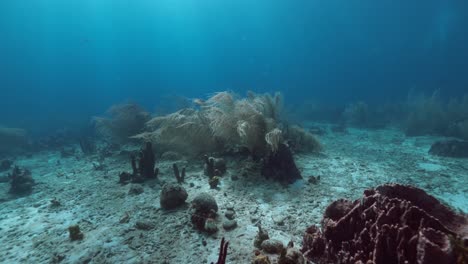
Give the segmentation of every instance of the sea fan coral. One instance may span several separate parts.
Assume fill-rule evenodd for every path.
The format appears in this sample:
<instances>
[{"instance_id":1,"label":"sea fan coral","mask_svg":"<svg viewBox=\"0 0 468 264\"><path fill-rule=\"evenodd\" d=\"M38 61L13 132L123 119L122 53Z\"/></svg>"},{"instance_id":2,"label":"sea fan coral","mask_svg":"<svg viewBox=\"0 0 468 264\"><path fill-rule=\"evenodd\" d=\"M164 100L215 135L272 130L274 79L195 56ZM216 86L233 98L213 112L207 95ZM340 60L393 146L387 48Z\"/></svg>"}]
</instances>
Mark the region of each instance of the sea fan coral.
<instances>
[{"instance_id":1,"label":"sea fan coral","mask_svg":"<svg viewBox=\"0 0 468 264\"><path fill-rule=\"evenodd\" d=\"M307 153L316 152L314 153L322 151L322 146L315 136L296 125L286 126L284 136L286 138L288 143L292 149L298 152L309 152Z\"/></svg>"},{"instance_id":2,"label":"sea fan coral","mask_svg":"<svg viewBox=\"0 0 468 264\"><path fill-rule=\"evenodd\" d=\"M147 122L146 127L150 132L141 133L132 137L133 138L142 140L152 142L164 151L169 149L180 153L197 155L203 153L217 150L219 145L218 142L217 137L213 137L213 133L209 124L209 120L205 117L203 113L193 109L182 109L175 113L160 117L156 117Z\"/></svg>"},{"instance_id":3,"label":"sea fan coral","mask_svg":"<svg viewBox=\"0 0 468 264\"><path fill-rule=\"evenodd\" d=\"M247 148L252 155L259 157L266 155L270 151L265 138L266 134L277 127L282 103L282 97L278 92L275 96L267 95L257 95L250 92L249 97L240 99L231 92L218 92L204 102L199 109L184 109L172 114L153 118L146 123L147 132L141 133L133 137L153 142L160 146L166 147L187 154L199 154L219 150L226 147L243 146Z\"/></svg>"},{"instance_id":4,"label":"sea fan coral","mask_svg":"<svg viewBox=\"0 0 468 264\"><path fill-rule=\"evenodd\" d=\"M136 104L129 103L127 104L121 104L112 106L107 112L110 117L94 117L94 122L97 132L109 140L114 142L123 143L129 140L130 137L143 131L146 122L150 119L150 114Z\"/></svg>"}]
</instances>

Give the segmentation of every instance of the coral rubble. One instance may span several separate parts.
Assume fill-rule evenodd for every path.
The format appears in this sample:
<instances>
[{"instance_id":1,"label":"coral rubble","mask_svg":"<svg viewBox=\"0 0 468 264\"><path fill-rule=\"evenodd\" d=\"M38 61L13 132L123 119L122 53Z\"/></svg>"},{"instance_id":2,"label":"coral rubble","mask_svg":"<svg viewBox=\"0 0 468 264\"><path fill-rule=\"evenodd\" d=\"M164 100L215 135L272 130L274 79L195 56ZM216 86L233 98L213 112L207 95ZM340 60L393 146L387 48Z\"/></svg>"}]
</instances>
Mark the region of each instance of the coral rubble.
<instances>
[{"instance_id":1,"label":"coral rubble","mask_svg":"<svg viewBox=\"0 0 468 264\"><path fill-rule=\"evenodd\" d=\"M306 258L317 263L453 263L459 257L451 238L458 237L466 241L468 237L468 216L457 214L423 191L414 187L395 184L381 185L375 189L366 190L362 198L353 202L345 200L339 200L332 203L327 209L323 218L321 231L315 225L308 228L303 238L303 253Z\"/></svg>"}]
</instances>

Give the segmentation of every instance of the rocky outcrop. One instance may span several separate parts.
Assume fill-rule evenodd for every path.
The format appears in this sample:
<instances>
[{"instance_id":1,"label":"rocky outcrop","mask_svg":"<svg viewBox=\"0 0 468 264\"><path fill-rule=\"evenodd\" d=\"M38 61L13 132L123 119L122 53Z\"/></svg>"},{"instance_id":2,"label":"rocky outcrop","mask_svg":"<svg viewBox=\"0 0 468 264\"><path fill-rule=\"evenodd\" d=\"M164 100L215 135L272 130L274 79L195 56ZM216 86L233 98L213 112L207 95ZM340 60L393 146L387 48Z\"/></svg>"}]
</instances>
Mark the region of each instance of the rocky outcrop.
<instances>
[{"instance_id":1,"label":"rocky outcrop","mask_svg":"<svg viewBox=\"0 0 468 264\"><path fill-rule=\"evenodd\" d=\"M303 252L306 258L317 263L417 263L421 264L432 263L456 263L457 259L462 259L468 237L468 219L466 215L459 215L422 190L412 187L395 184L379 186L375 189L366 190L362 198L353 202L345 200L340 200L333 203L327 208L323 218L321 231L316 225L308 228L303 238ZM456 241L465 241L459 243L465 243L463 250L458 250L459 246Z\"/></svg>"}]
</instances>

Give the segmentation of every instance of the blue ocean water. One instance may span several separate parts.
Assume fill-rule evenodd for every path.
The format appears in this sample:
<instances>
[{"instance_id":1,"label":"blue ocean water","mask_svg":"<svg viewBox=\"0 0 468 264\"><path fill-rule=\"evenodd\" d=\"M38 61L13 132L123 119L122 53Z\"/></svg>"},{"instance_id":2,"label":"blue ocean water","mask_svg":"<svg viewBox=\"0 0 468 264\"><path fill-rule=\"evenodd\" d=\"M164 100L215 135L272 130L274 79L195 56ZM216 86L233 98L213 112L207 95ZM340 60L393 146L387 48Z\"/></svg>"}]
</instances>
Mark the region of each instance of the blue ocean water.
<instances>
[{"instance_id":1,"label":"blue ocean water","mask_svg":"<svg viewBox=\"0 0 468 264\"><path fill-rule=\"evenodd\" d=\"M104 0L100 1L36 0L30 1L2 0L0 4L0 86L1 92L0 123L10 126L24 127L33 130L48 127L70 126L86 122L90 116L104 112L110 105L128 100L138 102L152 111L160 107L169 105L174 96L203 98L216 91L231 90L242 94L249 89L258 92L283 91L289 104L300 104L307 100L337 105L360 100L375 102L404 98L410 89L430 92L441 88L443 96L458 96L468 90L468 49L466 44L468 36L468 3L462 0L398 1L279 0L237 1L191 0Z\"/></svg>"},{"instance_id":2,"label":"blue ocean water","mask_svg":"<svg viewBox=\"0 0 468 264\"><path fill-rule=\"evenodd\" d=\"M468 214L468 0L109 0L0 0L0 246L0 263L157 263L166 264L237 263L310 263L467 263Z\"/></svg>"}]
</instances>

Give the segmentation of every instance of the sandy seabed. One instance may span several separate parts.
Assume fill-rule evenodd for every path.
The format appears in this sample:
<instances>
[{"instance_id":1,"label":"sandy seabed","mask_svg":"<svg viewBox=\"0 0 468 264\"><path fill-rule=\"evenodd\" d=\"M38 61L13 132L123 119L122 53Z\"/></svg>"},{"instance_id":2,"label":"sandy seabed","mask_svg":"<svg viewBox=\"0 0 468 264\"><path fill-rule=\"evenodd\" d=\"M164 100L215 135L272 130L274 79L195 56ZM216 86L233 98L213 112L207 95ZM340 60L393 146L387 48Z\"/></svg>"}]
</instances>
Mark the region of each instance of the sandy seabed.
<instances>
[{"instance_id":1,"label":"sandy seabed","mask_svg":"<svg viewBox=\"0 0 468 264\"><path fill-rule=\"evenodd\" d=\"M325 149L321 155L295 155L296 162L304 178L288 186L269 181L260 176L241 173L243 163L228 159L228 172L223 177L218 189L210 189L207 177L203 175L203 161L176 161L187 166L186 183L183 184L189 195L186 206L168 211L160 209L159 196L163 184L176 181L172 172L173 161L158 160L157 165L161 171L158 180L142 183L144 192L140 194L128 193L133 184L121 185L117 182L120 171L131 171L128 156L114 155L101 161L102 168L96 169L96 157L78 155L62 159L59 151L44 151L29 157L16 157L15 164L30 169L37 184L31 195L23 197L12 197L8 194L9 184L0 182L0 263L209 263L216 260L221 236L229 240L228 263L249 264L255 255L253 243L259 222L269 233L270 238L277 239L286 244L291 240L299 249L305 228L313 224L319 225L325 208L333 201L340 198L358 199L364 190L389 182L408 184L423 189L454 209L466 213L468 209L468 160L431 156L428 151L432 143L441 138L433 137L407 137L399 130L367 130L349 129L347 133L328 133L319 137ZM190 201L198 194L203 192L211 194L218 203L218 232L210 235L196 231L191 225L189 210ZM222 228L226 208L234 207L238 227L228 232ZM85 235L82 241L70 241L68 227L77 223ZM143 230L135 227L138 220L153 224L153 229ZM308 183L311 176L321 176L317 184ZM59 201L60 206L52 206L51 200Z\"/></svg>"}]
</instances>

